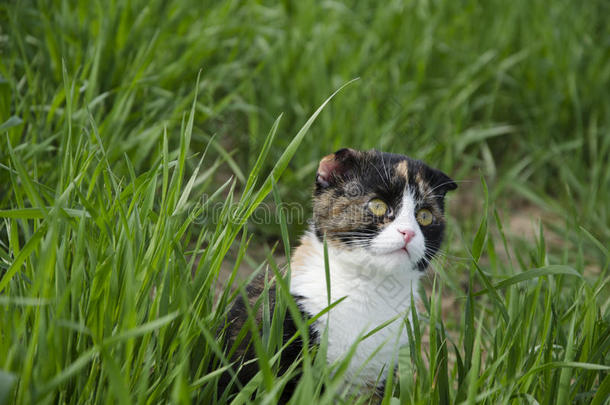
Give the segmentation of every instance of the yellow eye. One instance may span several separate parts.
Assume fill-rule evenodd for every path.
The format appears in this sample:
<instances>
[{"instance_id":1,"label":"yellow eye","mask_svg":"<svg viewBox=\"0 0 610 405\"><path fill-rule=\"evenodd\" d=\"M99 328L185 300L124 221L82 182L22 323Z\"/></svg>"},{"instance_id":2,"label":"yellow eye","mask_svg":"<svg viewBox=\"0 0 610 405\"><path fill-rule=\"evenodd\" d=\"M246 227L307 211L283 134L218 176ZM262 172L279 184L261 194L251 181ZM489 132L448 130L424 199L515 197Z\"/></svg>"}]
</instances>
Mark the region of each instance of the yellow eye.
<instances>
[{"instance_id":1,"label":"yellow eye","mask_svg":"<svg viewBox=\"0 0 610 405\"><path fill-rule=\"evenodd\" d=\"M375 199L369 200L368 207L368 208L371 212L372 213L377 216L381 216L385 215L388 210L388 207L386 203L380 199Z\"/></svg>"},{"instance_id":2,"label":"yellow eye","mask_svg":"<svg viewBox=\"0 0 610 405\"><path fill-rule=\"evenodd\" d=\"M433 215L431 211L427 209L422 209L417 212L416 217L418 223L423 226L427 226L430 225L433 221Z\"/></svg>"}]
</instances>

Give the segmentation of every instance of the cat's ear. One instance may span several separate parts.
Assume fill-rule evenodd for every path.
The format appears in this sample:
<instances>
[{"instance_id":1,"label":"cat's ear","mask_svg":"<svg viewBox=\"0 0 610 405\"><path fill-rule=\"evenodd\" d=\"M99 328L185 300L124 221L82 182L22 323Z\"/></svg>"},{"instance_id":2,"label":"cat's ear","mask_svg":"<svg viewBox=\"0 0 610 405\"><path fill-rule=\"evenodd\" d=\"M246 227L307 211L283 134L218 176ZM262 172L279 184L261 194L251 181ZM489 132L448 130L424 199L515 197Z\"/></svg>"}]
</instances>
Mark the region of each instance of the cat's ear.
<instances>
[{"instance_id":1,"label":"cat's ear","mask_svg":"<svg viewBox=\"0 0 610 405\"><path fill-rule=\"evenodd\" d=\"M437 169L430 168L428 176L428 180L433 188L435 194L438 194L443 196L449 191L457 189L457 184L448 175L441 171Z\"/></svg>"},{"instance_id":2,"label":"cat's ear","mask_svg":"<svg viewBox=\"0 0 610 405\"><path fill-rule=\"evenodd\" d=\"M335 183L336 180L347 174L352 167L358 152L356 150L349 148L343 148L332 154L326 156L320 161L316 176L316 186L320 188L326 188Z\"/></svg>"}]
</instances>

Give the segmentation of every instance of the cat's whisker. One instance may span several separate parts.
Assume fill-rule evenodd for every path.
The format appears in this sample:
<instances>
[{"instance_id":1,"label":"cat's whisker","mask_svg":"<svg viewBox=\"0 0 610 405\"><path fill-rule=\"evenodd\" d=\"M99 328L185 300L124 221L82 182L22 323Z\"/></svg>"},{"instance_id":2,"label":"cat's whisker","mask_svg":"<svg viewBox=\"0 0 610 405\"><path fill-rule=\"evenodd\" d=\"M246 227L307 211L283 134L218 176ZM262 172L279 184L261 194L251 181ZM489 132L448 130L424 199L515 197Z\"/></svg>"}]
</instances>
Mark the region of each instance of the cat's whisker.
<instances>
[{"instance_id":1,"label":"cat's whisker","mask_svg":"<svg viewBox=\"0 0 610 405\"><path fill-rule=\"evenodd\" d=\"M331 232L327 234L335 236L342 236L357 235L368 236L372 236L376 234L376 232L372 231L339 231L335 232Z\"/></svg>"},{"instance_id":2,"label":"cat's whisker","mask_svg":"<svg viewBox=\"0 0 610 405\"><path fill-rule=\"evenodd\" d=\"M470 180L460 180L456 181L452 180L440 184L427 191L426 196L437 189L446 185L456 183L471 183L474 181Z\"/></svg>"},{"instance_id":3,"label":"cat's whisker","mask_svg":"<svg viewBox=\"0 0 610 405\"><path fill-rule=\"evenodd\" d=\"M368 242L372 239L370 238L364 238L352 237L344 241L357 241Z\"/></svg>"},{"instance_id":4,"label":"cat's whisker","mask_svg":"<svg viewBox=\"0 0 610 405\"><path fill-rule=\"evenodd\" d=\"M382 168L383 168L385 173L387 177L387 179L391 179L391 175L389 170L388 169L386 165L385 159L382 159Z\"/></svg>"},{"instance_id":5,"label":"cat's whisker","mask_svg":"<svg viewBox=\"0 0 610 405\"><path fill-rule=\"evenodd\" d=\"M365 236L355 235L335 235L335 239L339 239L356 240L369 241L373 239L373 238Z\"/></svg>"},{"instance_id":6,"label":"cat's whisker","mask_svg":"<svg viewBox=\"0 0 610 405\"><path fill-rule=\"evenodd\" d=\"M347 240L344 241L347 242L356 242L369 243L371 239L369 238L351 238Z\"/></svg>"},{"instance_id":7,"label":"cat's whisker","mask_svg":"<svg viewBox=\"0 0 610 405\"><path fill-rule=\"evenodd\" d=\"M440 253L442 254L438 254L438 256L458 261L469 261L472 259L467 257L462 257L448 254Z\"/></svg>"},{"instance_id":8,"label":"cat's whisker","mask_svg":"<svg viewBox=\"0 0 610 405\"><path fill-rule=\"evenodd\" d=\"M437 256L441 256L455 260L468 261L472 259L468 257L464 257L453 255L443 250L439 249L436 253L432 254L426 251L426 254L430 254L433 256L431 257Z\"/></svg>"},{"instance_id":9,"label":"cat's whisker","mask_svg":"<svg viewBox=\"0 0 610 405\"><path fill-rule=\"evenodd\" d=\"M377 233L373 230L353 230L351 231L334 231L328 232L331 234L373 234Z\"/></svg>"},{"instance_id":10,"label":"cat's whisker","mask_svg":"<svg viewBox=\"0 0 610 405\"><path fill-rule=\"evenodd\" d=\"M423 198L425 201L425 199L434 198L443 198L443 195L435 194L426 193Z\"/></svg>"},{"instance_id":11,"label":"cat's whisker","mask_svg":"<svg viewBox=\"0 0 610 405\"><path fill-rule=\"evenodd\" d=\"M369 235L353 234L336 234L331 236L338 238L342 238L359 239L363 239L369 240L373 238L373 237Z\"/></svg>"}]
</instances>

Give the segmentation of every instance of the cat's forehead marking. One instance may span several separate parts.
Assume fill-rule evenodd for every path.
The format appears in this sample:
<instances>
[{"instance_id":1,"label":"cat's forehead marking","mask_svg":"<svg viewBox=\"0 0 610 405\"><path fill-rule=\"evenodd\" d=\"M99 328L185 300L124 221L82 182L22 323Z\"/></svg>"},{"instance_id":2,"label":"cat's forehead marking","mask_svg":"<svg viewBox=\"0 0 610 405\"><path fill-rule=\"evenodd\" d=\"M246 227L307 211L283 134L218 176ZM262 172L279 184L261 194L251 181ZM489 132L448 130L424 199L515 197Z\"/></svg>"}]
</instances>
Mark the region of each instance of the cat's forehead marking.
<instances>
[{"instance_id":1,"label":"cat's forehead marking","mask_svg":"<svg viewBox=\"0 0 610 405\"><path fill-rule=\"evenodd\" d=\"M418 171L415 177L416 183L420 191L423 198L424 200L430 193L429 189L430 191L429 183L426 181L424 179L421 171Z\"/></svg>"},{"instance_id":2,"label":"cat's forehead marking","mask_svg":"<svg viewBox=\"0 0 610 405\"><path fill-rule=\"evenodd\" d=\"M396 174L403 177L408 180L408 172L409 174L408 168L408 164L407 160L403 160L401 161L395 165L395 170Z\"/></svg>"}]
</instances>

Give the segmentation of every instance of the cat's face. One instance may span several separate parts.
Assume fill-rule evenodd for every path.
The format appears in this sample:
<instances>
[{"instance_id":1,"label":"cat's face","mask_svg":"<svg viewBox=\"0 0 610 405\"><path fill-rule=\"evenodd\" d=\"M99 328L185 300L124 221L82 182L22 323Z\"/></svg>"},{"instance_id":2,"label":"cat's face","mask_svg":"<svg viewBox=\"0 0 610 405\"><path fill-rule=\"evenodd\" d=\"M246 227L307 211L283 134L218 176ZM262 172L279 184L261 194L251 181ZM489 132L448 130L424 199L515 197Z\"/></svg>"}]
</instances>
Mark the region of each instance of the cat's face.
<instances>
[{"instance_id":1,"label":"cat's face","mask_svg":"<svg viewBox=\"0 0 610 405\"><path fill-rule=\"evenodd\" d=\"M441 245L445 225L444 212L444 200L446 192L457 188L457 184L445 174L421 162L402 155L379 152L374 150L362 152L351 149L342 149L322 159L317 172L313 203L315 233L321 241L325 235L330 246L355 253L366 260L393 268L407 268L424 270Z\"/></svg>"}]
</instances>

